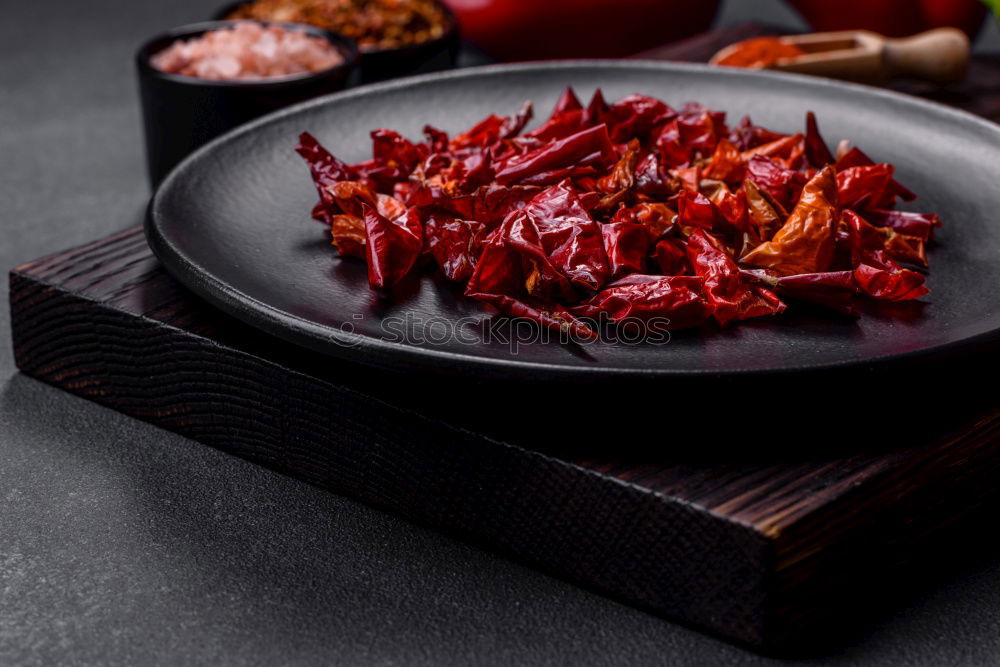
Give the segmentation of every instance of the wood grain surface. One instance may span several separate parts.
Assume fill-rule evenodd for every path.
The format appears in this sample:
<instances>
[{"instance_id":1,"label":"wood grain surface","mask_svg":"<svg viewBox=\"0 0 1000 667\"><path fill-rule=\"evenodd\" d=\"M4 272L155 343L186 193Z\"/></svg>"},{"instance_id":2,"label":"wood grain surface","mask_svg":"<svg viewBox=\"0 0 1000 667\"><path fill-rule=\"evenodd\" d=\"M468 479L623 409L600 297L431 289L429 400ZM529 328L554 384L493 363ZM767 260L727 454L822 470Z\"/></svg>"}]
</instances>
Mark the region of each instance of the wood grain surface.
<instances>
[{"instance_id":1,"label":"wood grain surface","mask_svg":"<svg viewBox=\"0 0 1000 667\"><path fill-rule=\"evenodd\" d=\"M482 414L457 400L463 393L486 397L485 388L443 388L309 355L220 314L189 294L158 266L138 228L16 268L11 275L12 328L17 364L25 373L122 412L234 454L479 543L628 602L760 648L779 650L835 632L830 616L861 586L922 551L936 532L993 497L1000 459L998 412L942 410L944 419L918 421L927 438L918 440L902 428L889 429L907 440L872 445L883 434L875 424L850 423L857 437L834 448L808 446L809 432L748 434L734 449L711 450L712 437L724 437L717 427L695 421L673 432L703 442L696 449L660 445L631 452L602 434L603 446L553 446L554 434L565 428L540 423L542 412L497 415L497 394L481 399Z\"/></svg>"}]
</instances>

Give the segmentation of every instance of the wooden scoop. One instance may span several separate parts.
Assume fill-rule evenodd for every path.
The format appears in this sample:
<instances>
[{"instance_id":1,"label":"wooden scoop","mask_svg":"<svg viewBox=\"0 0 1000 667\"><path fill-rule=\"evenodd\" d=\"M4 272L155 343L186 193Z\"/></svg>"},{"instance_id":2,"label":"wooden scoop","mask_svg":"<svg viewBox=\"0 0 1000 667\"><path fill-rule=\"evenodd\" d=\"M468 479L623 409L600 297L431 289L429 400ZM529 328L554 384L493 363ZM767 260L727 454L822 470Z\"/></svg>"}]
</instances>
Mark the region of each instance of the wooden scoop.
<instances>
[{"instance_id":1,"label":"wooden scoop","mask_svg":"<svg viewBox=\"0 0 1000 667\"><path fill-rule=\"evenodd\" d=\"M969 60L969 40L965 33L956 28L945 27L928 31L906 38L892 39L873 32L860 30L807 34L775 38L781 43L795 46L807 53L803 55L783 58L766 67L770 69L809 74L865 83L882 83L896 77L913 77L943 84L962 80L967 72ZM715 65L741 47L739 41L721 50L712 57L710 63Z\"/></svg>"}]
</instances>

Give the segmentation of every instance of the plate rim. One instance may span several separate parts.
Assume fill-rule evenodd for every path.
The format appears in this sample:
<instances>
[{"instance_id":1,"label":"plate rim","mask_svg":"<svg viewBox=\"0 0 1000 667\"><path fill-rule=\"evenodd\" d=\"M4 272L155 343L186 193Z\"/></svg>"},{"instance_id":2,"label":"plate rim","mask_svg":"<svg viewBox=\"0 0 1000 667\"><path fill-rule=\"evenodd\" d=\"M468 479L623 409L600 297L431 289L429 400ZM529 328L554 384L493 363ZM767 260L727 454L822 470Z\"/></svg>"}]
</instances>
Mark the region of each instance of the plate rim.
<instances>
[{"instance_id":1,"label":"plate rim","mask_svg":"<svg viewBox=\"0 0 1000 667\"><path fill-rule=\"evenodd\" d=\"M187 156L164 178L151 197L145 211L143 228L150 249L171 275L199 297L247 325L291 343L332 358L389 369L414 368L436 375L462 375L489 372L491 378L524 377L570 380L599 379L766 377L876 368L883 365L921 362L975 351L1000 340L1000 328L927 347L860 359L847 359L771 368L635 368L603 365L583 366L471 355L384 340L322 325L279 309L230 286L182 253L159 227L157 207L187 171L219 147L266 125L315 107L385 91L420 87L426 82L474 78L483 74L602 68L697 73L797 82L809 88L829 91L845 89L951 117L954 122L973 125L994 136L1000 147L1000 126L975 114L933 101L872 86L785 72L714 67L706 64L647 60L580 59L478 66L421 75L359 87L319 97L262 116L213 139Z\"/></svg>"}]
</instances>

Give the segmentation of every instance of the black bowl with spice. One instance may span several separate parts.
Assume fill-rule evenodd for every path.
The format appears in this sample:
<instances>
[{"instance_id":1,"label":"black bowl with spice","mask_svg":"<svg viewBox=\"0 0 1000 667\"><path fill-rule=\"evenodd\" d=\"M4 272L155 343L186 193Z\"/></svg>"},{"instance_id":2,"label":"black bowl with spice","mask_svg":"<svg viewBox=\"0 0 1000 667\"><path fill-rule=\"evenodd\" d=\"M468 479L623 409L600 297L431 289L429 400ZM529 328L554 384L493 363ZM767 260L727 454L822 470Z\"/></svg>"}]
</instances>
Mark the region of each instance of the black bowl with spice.
<instances>
[{"instance_id":1,"label":"black bowl with spice","mask_svg":"<svg viewBox=\"0 0 1000 667\"><path fill-rule=\"evenodd\" d=\"M288 21L312 25L350 37L359 45L361 81L366 83L453 68L456 64L460 43L458 20L448 6L437 0L245 0L224 5L213 17L219 19L234 19L247 18L256 20Z\"/></svg>"},{"instance_id":2,"label":"black bowl with spice","mask_svg":"<svg viewBox=\"0 0 1000 667\"><path fill-rule=\"evenodd\" d=\"M141 46L136 55L136 62L142 106L149 178L154 188L173 167L196 148L232 128L275 110L325 94L341 90L353 81L359 57L357 48L352 39L312 26L274 22L236 21L216 21L183 26L156 36Z\"/></svg>"}]
</instances>

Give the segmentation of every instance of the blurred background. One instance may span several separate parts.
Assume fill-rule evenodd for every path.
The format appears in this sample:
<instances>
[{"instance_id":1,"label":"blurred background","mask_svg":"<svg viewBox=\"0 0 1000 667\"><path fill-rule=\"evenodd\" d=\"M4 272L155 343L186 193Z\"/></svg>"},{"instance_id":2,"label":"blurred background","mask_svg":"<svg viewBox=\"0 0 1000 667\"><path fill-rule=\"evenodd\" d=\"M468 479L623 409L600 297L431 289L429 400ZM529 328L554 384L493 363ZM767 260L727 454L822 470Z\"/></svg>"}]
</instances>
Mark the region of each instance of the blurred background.
<instances>
[{"instance_id":1,"label":"blurred background","mask_svg":"<svg viewBox=\"0 0 1000 667\"><path fill-rule=\"evenodd\" d=\"M65 221L78 218L82 211L141 211L150 190L144 162L142 119L136 84L134 54L144 40L175 27L216 17L225 0L172 0L168 2L125 0L54 1L10 4L0 25L0 127L0 157L10 193L5 202L8 231L23 238L18 258L7 257L8 264L52 250L31 229L47 222L63 228L62 248L92 239L96 232L87 226L65 226ZM996 72L1000 67L1000 31L977 0L730 0L698 2L667 0L632 0L628 2L597 0L451 0L466 20L462 30L471 37L478 28L465 14L491 17L478 26L501 34L507 24L489 13L494 5L548 12L557 27L544 30L540 39L522 31L501 42L509 54L525 53L539 43L584 43L585 29L600 35L611 32L611 22L590 19L570 28L559 18L587 11L607 12L609 6L620 19L630 5L641 8L639 23L650 25L652 38L683 38L708 27L730 27L751 22L790 32L810 29L803 13L821 18L815 29L835 29L849 25L915 31L925 28L925 12L947 23L949 10L958 9L956 22L966 23L975 35L974 52ZM663 19L657 12L696 7L690 21ZM483 54L466 48L459 54L459 65L485 62ZM640 50L651 44L630 41L623 47L620 37L611 40L615 49ZM60 159L40 162L36 156L47 151ZM111 192L103 185L113 178L121 185ZM125 221L108 219L108 229L121 227ZM988 77L983 85L1000 91L1000 80L993 86ZM101 146L99 157L90 153L92 146ZM985 103L1000 108L990 95ZM28 29L44 24L45 30Z\"/></svg>"},{"instance_id":2,"label":"blurred background","mask_svg":"<svg viewBox=\"0 0 1000 667\"><path fill-rule=\"evenodd\" d=\"M165 30L217 16L225 0L172 0L168 2L141 2L134 0L54 1L10 4L0 25L0 126L17 130L0 132L0 153L12 195L5 203L12 232L27 236L20 260L52 249L37 245L27 228L48 221L57 226L77 217L81 210L120 210L124 205L140 211L150 190L144 166L142 121L135 77L134 53L143 41ZM570 27L560 17L583 15L585 10L616 14L635 23L635 15L627 16L626 7L640 7L639 22L649 26L652 36L644 32L645 43L630 39L623 47L620 36L610 40L619 53L648 47L650 39L682 38L706 27L725 27L752 22L791 32L810 29L801 12L820 19L815 29L835 29L849 25L915 31L925 27L924 10L947 23L949 10L958 9L956 22L968 24L975 35L974 52L981 55L1000 51L1000 31L978 0L730 0L698 2L666 0L633 0L624 3L601 0L548 0L544 2L517 0L450 0L465 18L463 30L469 37L486 28L502 35L507 23L492 14L494 6L546 12L557 21L534 40L524 29L501 41L506 53L523 54L544 44L585 43L585 30L607 35L614 24L592 18ZM92 229L68 227L62 247L90 239ZM685 21L664 19L658 12L673 11L678 7L696 14ZM482 54L464 48L459 57L459 65L485 62ZM59 159L42 164L35 157L41 150L59 154ZM116 192L100 186L114 176L122 185ZM102 146L99 158L89 153L88 147ZM478 25L467 16L488 17ZM44 24L45 30L27 29Z\"/></svg>"},{"instance_id":3,"label":"blurred background","mask_svg":"<svg viewBox=\"0 0 1000 667\"><path fill-rule=\"evenodd\" d=\"M459 16L466 37L500 59L530 59L581 50L580 55L605 56L625 56L714 27L726 27L748 22L762 24L789 32L865 29L896 37L946 25L960 27L972 37L981 37L977 47L1000 49L1000 34L994 21L984 21L987 11L985 4L977 0L707 0L699 2L683 2L671 0L630 0L626 2L607 2L603 0L557 1L536 3L519 0L447 0ZM563 27L554 34L551 28L556 25ZM568 7L574 8L567 20ZM532 25L545 27L534 30Z\"/></svg>"},{"instance_id":4,"label":"blurred background","mask_svg":"<svg viewBox=\"0 0 1000 667\"><path fill-rule=\"evenodd\" d=\"M723 0L715 22L715 26L730 26L746 22L757 22L771 24L792 31L804 31L810 29L808 24L790 3L780 0ZM1000 30L996 21L986 17L973 44L975 50L979 52L1000 52ZM879 6L895 5L899 7L900 2L887 2L880 0L841 3L822 1L814 4L836 7L849 4ZM974 16L978 2L961 0L938 0L937 4L944 7L965 4L967 9ZM904 0L903 5L916 4L908 0ZM976 25L977 21L973 18L972 25ZM850 21L849 15L843 20Z\"/></svg>"}]
</instances>

